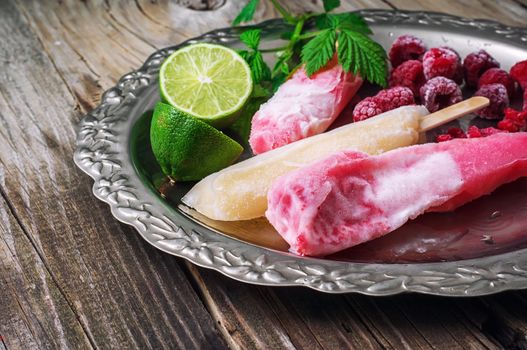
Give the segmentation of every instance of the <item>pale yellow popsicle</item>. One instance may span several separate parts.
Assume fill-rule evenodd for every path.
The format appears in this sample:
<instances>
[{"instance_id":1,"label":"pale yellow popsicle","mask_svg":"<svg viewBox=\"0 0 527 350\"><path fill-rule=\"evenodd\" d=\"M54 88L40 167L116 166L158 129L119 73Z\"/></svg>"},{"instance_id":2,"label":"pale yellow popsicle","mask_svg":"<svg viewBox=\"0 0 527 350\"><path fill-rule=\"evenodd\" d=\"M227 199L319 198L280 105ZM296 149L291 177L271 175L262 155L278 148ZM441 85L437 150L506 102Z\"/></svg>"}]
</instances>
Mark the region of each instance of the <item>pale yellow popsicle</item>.
<instances>
[{"instance_id":1,"label":"pale yellow popsicle","mask_svg":"<svg viewBox=\"0 0 527 350\"><path fill-rule=\"evenodd\" d=\"M290 171L325 157L340 150L355 150L374 155L400 147L412 145L418 142L421 118L429 113L424 106L404 106L360 122L346 125L328 132L304 139L259 155L233 165L210 175L199 182L181 199L183 203L193 208L202 214L212 219L226 221L245 220L263 216L267 207L267 192L274 179Z\"/></svg>"}]
</instances>

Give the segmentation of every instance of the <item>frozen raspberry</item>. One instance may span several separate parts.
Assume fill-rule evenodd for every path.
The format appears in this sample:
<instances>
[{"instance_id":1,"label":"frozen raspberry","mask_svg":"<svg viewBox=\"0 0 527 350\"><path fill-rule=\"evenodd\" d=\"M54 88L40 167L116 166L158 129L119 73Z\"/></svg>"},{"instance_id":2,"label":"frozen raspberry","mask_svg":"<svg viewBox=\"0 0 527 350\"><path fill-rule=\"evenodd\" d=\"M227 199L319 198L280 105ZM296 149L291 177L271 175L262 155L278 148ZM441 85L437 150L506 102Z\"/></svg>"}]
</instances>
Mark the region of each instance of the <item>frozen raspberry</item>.
<instances>
[{"instance_id":1,"label":"frozen raspberry","mask_svg":"<svg viewBox=\"0 0 527 350\"><path fill-rule=\"evenodd\" d=\"M525 60L515 64L510 70L510 73L511 77L517 81L524 91L524 94L527 90L527 60Z\"/></svg>"},{"instance_id":2,"label":"frozen raspberry","mask_svg":"<svg viewBox=\"0 0 527 350\"><path fill-rule=\"evenodd\" d=\"M447 141L458 138L467 138L467 134L460 128L456 127L450 127L447 131L447 133L436 136L436 142L442 142Z\"/></svg>"},{"instance_id":3,"label":"frozen raspberry","mask_svg":"<svg viewBox=\"0 0 527 350\"><path fill-rule=\"evenodd\" d=\"M500 84L488 84L490 85L485 85L478 89L474 95L475 96L483 96L489 98L490 102L489 106L486 107L476 112L476 114L482 118L489 119L501 119L504 113L504 109L509 106L509 100L508 96L507 91L504 85Z\"/></svg>"},{"instance_id":4,"label":"frozen raspberry","mask_svg":"<svg viewBox=\"0 0 527 350\"><path fill-rule=\"evenodd\" d=\"M508 119L504 119L497 123L499 124L497 125L500 130L503 130L509 132L516 132L520 130L518 126L514 124L515 123Z\"/></svg>"},{"instance_id":5,"label":"frozen raspberry","mask_svg":"<svg viewBox=\"0 0 527 350\"><path fill-rule=\"evenodd\" d=\"M480 129L481 136L484 137L499 133L505 132L505 131L492 127L488 127L486 128Z\"/></svg>"},{"instance_id":6,"label":"frozen raspberry","mask_svg":"<svg viewBox=\"0 0 527 350\"><path fill-rule=\"evenodd\" d=\"M420 91L421 101L430 112L434 112L438 110L459 102L462 100L462 93L460 88L454 81L441 76L430 79L427 83L421 87Z\"/></svg>"},{"instance_id":7,"label":"frozen raspberry","mask_svg":"<svg viewBox=\"0 0 527 350\"><path fill-rule=\"evenodd\" d=\"M525 89L523 95L523 110L527 110L527 89Z\"/></svg>"},{"instance_id":8,"label":"frozen raspberry","mask_svg":"<svg viewBox=\"0 0 527 350\"><path fill-rule=\"evenodd\" d=\"M454 49L448 46L441 46L440 48L449 50L456 54L457 57L459 62L458 67L452 79L453 80L460 86L463 82L464 77L463 68L461 57L458 52Z\"/></svg>"},{"instance_id":9,"label":"frozen raspberry","mask_svg":"<svg viewBox=\"0 0 527 350\"><path fill-rule=\"evenodd\" d=\"M466 138L467 136L464 131L460 128L456 127L450 127L447 132L448 134L454 138Z\"/></svg>"},{"instance_id":10,"label":"frozen raspberry","mask_svg":"<svg viewBox=\"0 0 527 350\"><path fill-rule=\"evenodd\" d=\"M441 134L436 136L436 142L443 142L452 140L454 138L451 135L447 134Z\"/></svg>"},{"instance_id":11,"label":"frozen raspberry","mask_svg":"<svg viewBox=\"0 0 527 350\"><path fill-rule=\"evenodd\" d=\"M353 114L353 121L355 122L364 120L379 114L383 113L383 111L373 97L367 97L360 102L354 107Z\"/></svg>"},{"instance_id":12,"label":"frozen raspberry","mask_svg":"<svg viewBox=\"0 0 527 350\"><path fill-rule=\"evenodd\" d=\"M527 123L527 111L518 111L514 109L510 108L505 108L504 113L504 119L498 123L498 128L504 130L511 132L517 132L515 131L525 130Z\"/></svg>"},{"instance_id":13,"label":"frozen raspberry","mask_svg":"<svg viewBox=\"0 0 527 350\"><path fill-rule=\"evenodd\" d=\"M409 60L404 62L396 68L392 70L390 77L390 87L399 86L407 87L412 91L415 96L418 96L420 87L426 82L423 71L423 67L421 62L417 60Z\"/></svg>"},{"instance_id":14,"label":"frozen raspberry","mask_svg":"<svg viewBox=\"0 0 527 350\"><path fill-rule=\"evenodd\" d=\"M476 126L473 125L468 128L467 133L467 137L470 138L476 138L489 136L498 133L504 132L505 131L497 129L493 127L481 128L483 129L481 129Z\"/></svg>"},{"instance_id":15,"label":"frozen raspberry","mask_svg":"<svg viewBox=\"0 0 527 350\"><path fill-rule=\"evenodd\" d=\"M395 40L389 52L389 58L393 68L398 66L405 61L410 60L416 60L420 58L426 50L426 48L422 40L411 35L402 35Z\"/></svg>"},{"instance_id":16,"label":"frozen raspberry","mask_svg":"<svg viewBox=\"0 0 527 350\"><path fill-rule=\"evenodd\" d=\"M513 79L509 75L506 71L499 68L490 68L481 75L478 82L478 89L485 85L494 84L496 83L503 84L507 90L508 95L510 100L514 96L515 88L515 83Z\"/></svg>"},{"instance_id":17,"label":"frozen raspberry","mask_svg":"<svg viewBox=\"0 0 527 350\"><path fill-rule=\"evenodd\" d=\"M467 131L467 137L470 138L477 138L482 137L482 134L479 128L473 125L469 127Z\"/></svg>"},{"instance_id":18,"label":"frozen raspberry","mask_svg":"<svg viewBox=\"0 0 527 350\"><path fill-rule=\"evenodd\" d=\"M500 64L489 54L484 50L479 50L481 51L474 52L466 56L463 62L463 66L465 71L465 81L469 87L476 87L479 79L482 74L487 70L491 68L499 68Z\"/></svg>"},{"instance_id":19,"label":"frozen raspberry","mask_svg":"<svg viewBox=\"0 0 527 350\"><path fill-rule=\"evenodd\" d=\"M415 104L414 96L412 90L406 87L398 86L389 89L381 90L374 98L379 104L383 110L385 112L402 106Z\"/></svg>"},{"instance_id":20,"label":"frozen raspberry","mask_svg":"<svg viewBox=\"0 0 527 350\"><path fill-rule=\"evenodd\" d=\"M461 83L462 76L459 74L461 65L461 61L456 52L444 47L432 48L425 53L423 57L423 69L425 78L428 80L438 76L442 76L453 80L457 79L457 83Z\"/></svg>"},{"instance_id":21,"label":"frozen raspberry","mask_svg":"<svg viewBox=\"0 0 527 350\"><path fill-rule=\"evenodd\" d=\"M402 106L415 104L414 97L412 91L405 87L394 87L386 90L382 90L375 96L366 98L356 105L353 111L353 121L360 121Z\"/></svg>"}]
</instances>

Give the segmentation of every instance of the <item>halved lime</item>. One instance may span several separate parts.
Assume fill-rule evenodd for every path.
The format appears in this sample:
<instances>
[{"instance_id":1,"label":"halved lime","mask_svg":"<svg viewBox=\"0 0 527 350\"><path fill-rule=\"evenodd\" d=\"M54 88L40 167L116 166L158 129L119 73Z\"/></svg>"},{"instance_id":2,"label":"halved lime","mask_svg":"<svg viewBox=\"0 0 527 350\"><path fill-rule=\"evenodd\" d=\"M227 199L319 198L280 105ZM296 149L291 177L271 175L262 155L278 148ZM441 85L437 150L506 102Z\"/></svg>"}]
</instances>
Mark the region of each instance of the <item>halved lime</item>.
<instances>
[{"instance_id":1,"label":"halved lime","mask_svg":"<svg viewBox=\"0 0 527 350\"><path fill-rule=\"evenodd\" d=\"M251 94L253 85L250 68L243 58L233 50L223 46L204 43L190 45L178 50L168 57L161 67L159 78L161 94L164 100L178 109L217 127L226 126L243 106Z\"/></svg>"},{"instance_id":2,"label":"halved lime","mask_svg":"<svg viewBox=\"0 0 527 350\"><path fill-rule=\"evenodd\" d=\"M199 180L212 173L220 170L231 164L239 157L243 150L242 146L225 134L204 122L185 113L167 104L159 102L155 107L151 124L150 135L152 150L164 173L179 181L190 181Z\"/></svg>"}]
</instances>

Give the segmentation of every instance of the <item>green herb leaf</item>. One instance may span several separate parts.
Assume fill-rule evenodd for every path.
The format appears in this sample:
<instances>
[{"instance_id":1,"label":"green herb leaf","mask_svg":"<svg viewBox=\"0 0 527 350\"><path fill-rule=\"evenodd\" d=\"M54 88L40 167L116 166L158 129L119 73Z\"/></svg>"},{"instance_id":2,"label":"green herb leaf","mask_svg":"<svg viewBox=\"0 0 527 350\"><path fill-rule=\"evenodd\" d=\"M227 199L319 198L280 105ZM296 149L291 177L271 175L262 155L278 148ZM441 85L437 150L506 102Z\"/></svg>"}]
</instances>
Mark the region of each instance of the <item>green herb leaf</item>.
<instances>
[{"instance_id":1,"label":"green herb leaf","mask_svg":"<svg viewBox=\"0 0 527 350\"><path fill-rule=\"evenodd\" d=\"M255 51L250 63L251 71L254 83L258 83L263 80L269 80L271 77L271 73L270 69L264 60L262 55L260 51Z\"/></svg>"},{"instance_id":2,"label":"green herb leaf","mask_svg":"<svg viewBox=\"0 0 527 350\"><path fill-rule=\"evenodd\" d=\"M341 5L340 0L323 0L323 4L325 12L329 12L338 7Z\"/></svg>"},{"instance_id":3,"label":"green herb leaf","mask_svg":"<svg viewBox=\"0 0 527 350\"><path fill-rule=\"evenodd\" d=\"M233 26L236 26L244 22L251 21L253 18L257 7L259 2L259 0L249 0L248 4L241 10L237 17L236 17L232 23Z\"/></svg>"},{"instance_id":4,"label":"green herb leaf","mask_svg":"<svg viewBox=\"0 0 527 350\"><path fill-rule=\"evenodd\" d=\"M360 15L354 13L350 13L328 14L324 13L315 17L315 26L319 29L326 29L330 28L337 29L345 29L352 30L366 34L372 34L372 32L368 25Z\"/></svg>"},{"instance_id":5,"label":"green herb leaf","mask_svg":"<svg viewBox=\"0 0 527 350\"><path fill-rule=\"evenodd\" d=\"M363 34L373 34L371 30L365 20L359 15L355 13L342 13L340 14L329 14L329 16L336 18L337 23L337 28L341 30L347 29L362 33Z\"/></svg>"},{"instance_id":6,"label":"green herb leaf","mask_svg":"<svg viewBox=\"0 0 527 350\"><path fill-rule=\"evenodd\" d=\"M308 76L310 76L326 65L333 56L335 49L336 31L332 29L325 29L312 39L302 48L301 57L302 61L305 65L305 69Z\"/></svg>"},{"instance_id":7,"label":"green herb leaf","mask_svg":"<svg viewBox=\"0 0 527 350\"><path fill-rule=\"evenodd\" d=\"M345 71L353 71L353 74L360 73L362 77L371 82L387 87L387 73L386 54L383 48L377 43L364 34L358 32L347 30L343 30L339 33L338 40L338 48L337 53L339 62Z\"/></svg>"},{"instance_id":8,"label":"green herb leaf","mask_svg":"<svg viewBox=\"0 0 527 350\"><path fill-rule=\"evenodd\" d=\"M240 36L240 40L244 43L250 48L254 50L257 50L260 42L261 36L261 29L250 29L252 30L247 30L243 32Z\"/></svg>"}]
</instances>

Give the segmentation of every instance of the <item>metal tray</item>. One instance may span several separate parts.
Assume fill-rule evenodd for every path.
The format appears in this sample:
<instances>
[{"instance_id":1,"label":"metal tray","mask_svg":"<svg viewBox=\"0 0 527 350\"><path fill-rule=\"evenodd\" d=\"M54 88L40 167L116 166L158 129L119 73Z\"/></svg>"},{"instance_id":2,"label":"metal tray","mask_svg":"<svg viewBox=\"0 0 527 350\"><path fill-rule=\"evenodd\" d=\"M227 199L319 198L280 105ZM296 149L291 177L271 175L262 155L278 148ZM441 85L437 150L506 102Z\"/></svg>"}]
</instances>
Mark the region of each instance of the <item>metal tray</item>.
<instances>
[{"instance_id":1,"label":"metal tray","mask_svg":"<svg viewBox=\"0 0 527 350\"><path fill-rule=\"evenodd\" d=\"M328 293L357 292L370 295L386 295L409 292L454 296L473 296L494 293L505 290L527 288L527 249L513 242L507 250L487 249L483 256L456 259L455 255L444 261L440 258L431 262L426 260L364 261L360 262L334 257L323 259L300 257L274 248L273 244L261 246L222 233L221 229L189 215L189 210L178 204L178 199L190 186L177 186L168 200L161 198L154 185L159 179L159 171L150 154L148 137L149 115L144 113L151 109L159 97L157 86L157 75L163 60L178 47L197 42L213 42L239 48L239 29L228 28L213 31L178 45L158 51L151 55L141 68L122 77L117 85L104 93L100 105L84 117L80 123L74 160L81 169L94 179L93 192L97 198L109 204L113 215L119 220L136 228L143 238L152 245L170 254L185 258L197 265L216 270L230 277L244 282L274 286L304 286ZM527 29L509 27L492 21L467 19L437 13L376 10L358 11L370 24L376 39L387 48L398 35L410 33L424 39L429 47L447 45L456 49L463 56L479 48L487 49L507 69L515 62L527 58ZM287 27L281 20L269 20L258 25L263 31L263 42L276 40ZM512 225L518 217L527 216L527 202L525 206L515 205L513 211L502 224ZM521 237L527 237L527 220L516 225ZM495 226L488 224L483 228L491 233ZM515 189L501 193L502 198ZM527 186L520 184L527 194Z\"/></svg>"}]
</instances>

